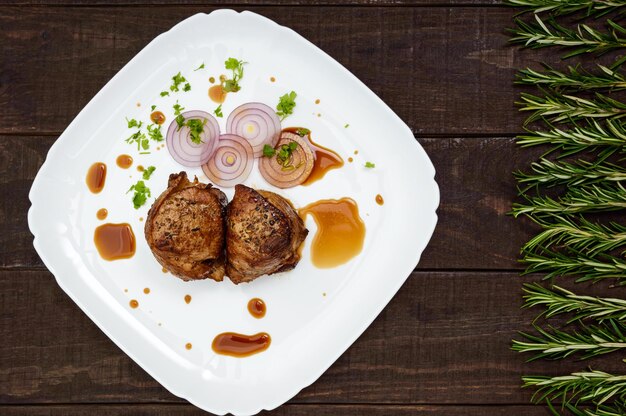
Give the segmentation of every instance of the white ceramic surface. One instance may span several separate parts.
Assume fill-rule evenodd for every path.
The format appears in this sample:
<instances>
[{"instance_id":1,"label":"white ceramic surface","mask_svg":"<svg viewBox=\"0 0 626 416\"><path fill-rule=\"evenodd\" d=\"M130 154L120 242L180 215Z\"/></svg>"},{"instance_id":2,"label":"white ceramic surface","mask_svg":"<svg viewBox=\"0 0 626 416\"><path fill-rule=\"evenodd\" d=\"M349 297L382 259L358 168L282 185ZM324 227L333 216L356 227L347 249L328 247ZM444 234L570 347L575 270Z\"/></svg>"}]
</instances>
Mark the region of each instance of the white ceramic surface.
<instances>
[{"instance_id":1,"label":"white ceramic surface","mask_svg":"<svg viewBox=\"0 0 626 416\"><path fill-rule=\"evenodd\" d=\"M386 305L413 270L434 229L439 196L432 164L405 124L384 103L341 65L296 33L254 13L224 10L194 15L153 40L104 87L79 114L52 147L31 188L28 218L35 248L64 291L126 353L171 392L208 411L219 414L249 415L281 405L314 381L354 342ZM209 280L186 283L162 272L143 238L143 221L154 198L165 189L168 175L183 170L169 155L166 148L143 155L123 141L132 131L126 127L125 116L148 122L151 104L166 114L165 131L173 116L172 105L178 100L185 108L212 111L216 106L207 98L208 78L224 73L223 63L229 56L247 61L241 92L228 96L219 123L223 129L228 113L243 102L260 101L274 107L279 96L293 89L298 94L296 111L282 125L310 127L315 141L338 152L346 162L343 168L329 172L324 179L308 187L278 190L267 184L255 168L246 185L277 191L299 207L320 199L350 197L357 201L367 232L362 253L341 267L320 270L311 265L309 249L317 227L309 216L306 223L310 231L301 261L295 270L237 286L227 280L219 284ZM97 209L104 207L110 211L106 222L130 222L137 237L137 253L132 259L109 262L99 258L93 240ZM211 350L212 337L225 330L246 333L269 332L273 341L268 351L243 359L217 355ZM148 183L153 197L140 210L133 209L127 189L141 177L135 165L158 167ZM84 184L88 167L97 160L108 164L108 175L104 191L94 196ZM172 75L180 71L190 82L193 90L160 97L159 92L168 89ZM252 297L264 298L269 308L265 319L257 320L250 316L245 306ZM125 171L115 165L117 155L132 154L136 164ZM185 171L207 181L199 168ZM384 196L384 206L375 204L376 193ZM129 308L129 299L138 299L138 309ZM363 167L366 160L377 164L373 170ZM190 305L183 301L186 294L193 296ZM203 61L206 69L194 72ZM231 199L233 189L223 189ZM191 350L184 349L187 342L194 344ZM142 293L145 287L152 289L149 295Z\"/></svg>"}]
</instances>

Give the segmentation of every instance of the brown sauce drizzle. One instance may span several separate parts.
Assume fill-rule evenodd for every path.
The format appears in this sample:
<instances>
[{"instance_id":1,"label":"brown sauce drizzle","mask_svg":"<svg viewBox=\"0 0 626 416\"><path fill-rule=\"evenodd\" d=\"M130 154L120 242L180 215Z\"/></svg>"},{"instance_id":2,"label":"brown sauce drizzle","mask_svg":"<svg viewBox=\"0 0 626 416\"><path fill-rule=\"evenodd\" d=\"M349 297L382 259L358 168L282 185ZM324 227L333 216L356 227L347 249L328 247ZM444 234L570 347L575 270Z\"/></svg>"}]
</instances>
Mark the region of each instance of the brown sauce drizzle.
<instances>
[{"instance_id":1,"label":"brown sauce drizzle","mask_svg":"<svg viewBox=\"0 0 626 416\"><path fill-rule=\"evenodd\" d=\"M227 90L226 92L222 87L220 83L209 88L208 93L210 99L216 103L220 104L224 102L226 98L227 94Z\"/></svg>"},{"instance_id":2,"label":"brown sauce drizzle","mask_svg":"<svg viewBox=\"0 0 626 416\"><path fill-rule=\"evenodd\" d=\"M192 298L189 294L185 295L184 300L186 304L189 304L191 302Z\"/></svg>"},{"instance_id":3,"label":"brown sauce drizzle","mask_svg":"<svg viewBox=\"0 0 626 416\"><path fill-rule=\"evenodd\" d=\"M298 210L299 215L304 218L308 214L312 215L317 225L317 230L311 245L311 257L313 265L319 268L330 268L338 266L347 262L361 252L365 236L365 225L359 215L358 207L355 201L349 198L343 198L339 200L321 200L310 204Z\"/></svg>"},{"instance_id":4,"label":"brown sauce drizzle","mask_svg":"<svg viewBox=\"0 0 626 416\"><path fill-rule=\"evenodd\" d=\"M101 192L105 185L107 169L105 163L97 162L92 164L88 171L86 178L86 183L89 189L92 193L96 194Z\"/></svg>"},{"instance_id":5,"label":"brown sauce drizzle","mask_svg":"<svg viewBox=\"0 0 626 416\"><path fill-rule=\"evenodd\" d=\"M135 254L136 246L136 241L135 236L131 227L128 223L115 224L111 223L107 223L96 228L94 234L94 242L101 257L106 260L111 260L126 259L131 257Z\"/></svg>"},{"instance_id":6,"label":"brown sauce drizzle","mask_svg":"<svg viewBox=\"0 0 626 416\"><path fill-rule=\"evenodd\" d=\"M139 305L138 301L134 299L133 299L129 301L129 306L134 309L136 309Z\"/></svg>"},{"instance_id":7,"label":"brown sauce drizzle","mask_svg":"<svg viewBox=\"0 0 626 416\"><path fill-rule=\"evenodd\" d=\"M382 196L379 194L377 194L375 198L375 200L377 204L382 206L384 204L384 200Z\"/></svg>"},{"instance_id":8,"label":"brown sauce drizzle","mask_svg":"<svg viewBox=\"0 0 626 416\"><path fill-rule=\"evenodd\" d=\"M330 149L324 147L313 142L310 133L307 136L308 141L314 146L315 152L315 160L312 172L306 180L301 184L305 186L309 185L323 178L329 170L340 168L344 165L344 161L337 153ZM297 131L303 129L300 127L291 127L283 129L283 131L298 134Z\"/></svg>"},{"instance_id":9,"label":"brown sauce drizzle","mask_svg":"<svg viewBox=\"0 0 626 416\"><path fill-rule=\"evenodd\" d=\"M121 168L123 169L127 169L131 166L133 162L133 158L130 155L124 154L118 156L116 160L116 164Z\"/></svg>"},{"instance_id":10,"label":"brown sauce drizzle","mask_svg":"<svg viewBox=\"0 0 626 416\"><path fill-rule=\"evenodd\" d=\"M166 117L165 116L162 112L157 110L157 111L152 112L150 115L150 120L154 123L160 125L161 125L166 121Z\"/></svg>"},{"instance_id":11,"label":"brown sauce drizzle","mask_svg":"<svg viewBox=\"0 0 626 416\"><path fill-rule=\"evenodd\" d=\"M248 303L247 307L250 314L255 318L260 319L264 317L266 313L266 304L262 299L258 298L252 298Z\"/></svg>"},{"instance_id":12,"label":"brown sauce drizzle","mask_svg":"<svg viewBox=\"0 0 626 416\"><path fill-rule=\"evenodd\" d=\"M226 355L234 357L245 357L259 353L268 349L271 343L271 338L269 334L263 332L252 335L247 335L230 332L226 332L217 335L212 342L212 348L217 354Z\"/></svg>"},{"instance_id":13,"label":"brown sauce drizzle","mask_svg":"<svg viewBox=\"0 0 626 416\"><path fill-rule=\"evenodd\" d=\"M97 219L102 220L106 219L106 218L108 215L108 211L106 208L102 208L98 210L96 214Z\"/></svg>"}]
</instances>

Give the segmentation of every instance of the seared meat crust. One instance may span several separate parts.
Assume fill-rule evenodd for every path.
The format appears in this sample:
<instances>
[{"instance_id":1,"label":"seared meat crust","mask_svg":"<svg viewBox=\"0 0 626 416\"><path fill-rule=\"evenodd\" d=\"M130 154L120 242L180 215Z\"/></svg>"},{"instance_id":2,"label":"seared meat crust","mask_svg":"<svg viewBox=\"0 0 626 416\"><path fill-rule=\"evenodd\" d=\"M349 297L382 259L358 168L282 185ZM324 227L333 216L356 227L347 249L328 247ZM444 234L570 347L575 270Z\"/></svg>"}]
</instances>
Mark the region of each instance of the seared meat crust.
<instances>
[{"instance_id":1,"label":"seared meat crust","mask_svg":"<svg viewBox=\"0 0 626 416\"><path fill-rule=\"evenodd\" d=\"M251 281L260 276L289 270L294 268L300 260L298 249L306 237L308 233L301 218L297 214L289 201L274 193L267 191L257 191L243 185L236 185L233 199L228 206L226 238L226 275L236 284Z\"/></svg>"},{"instance_id":2,"label":"seared meat crust","mask_svg":"<svg viewBox=\"0 0 626 416\"><path fill-rule=\"evenodd\" d=\"M170 175L167 188L157 199L149 210L144 231L146 240L154 255L161 265L173 274L183 280L194 280L210 278L217 281L222 281L225 273L224 260L226 197L223 192L209 184L202 184L195 178L193 182L189 181L185 172Z\"/></svg>"}]
</instances>

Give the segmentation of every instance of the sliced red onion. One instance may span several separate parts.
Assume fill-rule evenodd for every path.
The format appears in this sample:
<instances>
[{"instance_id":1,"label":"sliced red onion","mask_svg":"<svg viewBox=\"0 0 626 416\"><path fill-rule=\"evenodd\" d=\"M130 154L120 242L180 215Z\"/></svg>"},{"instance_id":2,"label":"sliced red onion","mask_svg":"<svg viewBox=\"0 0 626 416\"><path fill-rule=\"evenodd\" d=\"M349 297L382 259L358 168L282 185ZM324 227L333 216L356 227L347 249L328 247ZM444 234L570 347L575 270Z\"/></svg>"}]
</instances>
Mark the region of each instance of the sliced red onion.
<instances>
[{"instance_id":1,"label":"sliced red onion","mask_svg":"<svg viewBox=\"0 0 626 416\"><path fill-rule=\"evenodd\" d=\"M262 103L252 102L240 106L233 110L228 117L226 131L230 134L235 134L244 138L249 141L253 149L254 157L260 157L263 153L263 148L266 144L274 147L279 138L281 130L280 119L272 108Z\"/></svg>"},{"instance_id":2,"label":"sliced red onion","mask_svg":"<svg viewBox=\"0 0 626 416\"><path fill-rule=\"evenodd\" d=\"M249 175L252 169L254 161L253 149L248 141L244 138L237 135L229 134L220 135L217 144L217 148L208 162L202 165L202 169L207 176L214 184L226 187L232 187L245 181Z\"/></svg>"},{"instance_id":3,"label":"sliced red onion","mask_svg":"<svg viewBox=\"0 0 626 416\"><path fill-rule=\"evenodd\" d=\"M293 187L302 183L309 177L313 169L315 161L314 153L310 146L308 140L292 132L283 132L275 148L278 153L281 146L294 142L298 144L297 148L291 153L291 157L289 161L290 168L287 168L280 163L275 155L271 157L262 157L259 162L259 168L262 175L266 181L275 186L281 188L288 188Z\"/></svg>"},{"instance_id":4,"label":"sliced red onion","mask_svg":"<svg viewBox=\"0 0 626 416\"><path fill-rule=\"evenodd\" d=\"M220 132L218 123L214 117L207 112L196 110L185 112L181 114L186 120L192 119L196 119L202 122L206 122L203 127L203 131L200 135L202 142L196 145L191 139L190 130L185 124L180 129L175 119L173 120L168 129L166 138L167 142L167 147L170 153L175 160L182 165L192 167L196 167L200 166L208 161L216 148Z\"/></svg>"}]
</instances>

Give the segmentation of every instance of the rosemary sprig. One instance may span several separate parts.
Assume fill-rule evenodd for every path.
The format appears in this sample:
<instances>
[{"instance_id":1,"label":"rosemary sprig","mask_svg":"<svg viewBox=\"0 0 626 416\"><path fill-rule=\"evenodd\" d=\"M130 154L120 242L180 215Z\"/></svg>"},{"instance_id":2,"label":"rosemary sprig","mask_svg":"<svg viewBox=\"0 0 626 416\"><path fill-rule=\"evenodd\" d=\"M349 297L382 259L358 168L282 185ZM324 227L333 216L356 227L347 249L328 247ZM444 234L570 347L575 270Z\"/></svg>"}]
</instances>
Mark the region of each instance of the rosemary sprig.
<instances>
[{"instance_id":1,"label":"rosemary sprig","mask_svg":"<svg viewBox=\"0 0 626 416\"><path fill-rule=\"evenodd\" d=\"M528 124L543 119L556 123L568 122L580 120L586 118L615 119L619 119L626 116L626 104L602 94L596 92L594 99L588 99L568 94L564 94L557 91L544 91L545 96L541 97L526 93L520 95L521 101L515 103L521 106L520 111L533 111L524 124Z\"/></svg>"},{"instance_id":2,"label":"rosemary sprig","mask_svg":"<svg viewBox=\"0 0 626 416\"><path fill-rule=\"evenodd\" d=\"M563 56L563 59L586 53L594 53L600 55L612 50L626 47L626 40L619 36L626 34L626 29L611 20L607 20L607 26L608 32L601 32L585 24L579 24L575 31L559 25L554 19L548 19L547 24L535 13L536 23L527 23L520 19L515 19L518 28L510 30L514 36L510 39L511 43L521 44L525 47L536 48L551 46L561 46L575 49Z\"/></svg>"},{"instance_id":3,"label":"rosemary sprig","mask_svg":"<svg viewBox=\"0 0 626 416\"><path fill-rule=\"evenodd\" d=\"M607 120L602 124L596 120L590 120L585 127L577 126L568 130L553 127L548 131L534 131L528 130L529 134L523 135L517 137L517 144L523 147L527 147L541 145L548 145L553 146L553 150L562 150L566 156L585 150L593 150L600 147L609 148L622 148L626 146L626 129L624 125L621 121Z\"/></svg>"},{"instance_id":4,"label":"rosemary sprig","mask_svg":"<svg viewBox=\"0 0 626 416\"><path fill-rule=\"evenodd\" d=\"M509 0L506 2L510 5L526 8L525 12L541 13L545 12L549 12L554 15L563 15L573 13L580 11L586 11L587 16L595 15L598 16L611 12L625 5L622 1L612 0Z\"/></svg>"},{"instance_id":5,"label":"rosemary sprig","mask_svg":"<svg viewBox=\"0 0 626 416\"><path fill-rule=\"evenodd\" d=\"M609 184L603 182L587 186L575 187L570 188L565 195L556 200L547 196L527 197L527 204L513 203L512 214L516 217L522 214L533 215L553 214L553 215L591 212L614 211L626 208L626 190L620 182Z\"/></svg>"},{"instance_id":6,"label":"rosemary sprig","mask_svg":"<svg viewBox=\"0 0 626 416\"><path fill-rule=\"evenodd\" d=\"M624 405L615 403L609 406L604 404L582 409L578 408L570 403L566 403L558 407L568 410L573 416L622 416L626 414L626 408ZM553 415L560 416L562 413L555 408L549 400L545 401Z\"/></svg>"},{"instance_id":7,"label":"rosemary sprig","mask_svg":"<svg viewBox=\"0 0 626 416\"><path fill-rule=\"evenodd\" d=\"M569 333L549 326L547 330L535 325L537 335L521 332L520 335L524 337L527 341L513 340L512 350L519 352L532 352L536 353L527 361L532 361L543 358L552 359L564 358L577 353L582 354L581 359L586 359L626 348L626 337L623 332L626 326L618 321L609 320L598 326L582 326L580 331L573 331Z\"/></svg>"},{"instance_id":8,"label":"rosemary sprig","mask_svg":"<svg viewBox=\"0 0 626 416\"><path fill-rule=\"evenodd\" d=\"M607 162L600 161L591 162L580 160L573 163L565 162L556 162L543 158L536 162L532 162L531 167L533 173L528 173L518 172L514 173L519 183L526 185L525 190L542 185L549 187L557 185L565 185L569 187L587 184L591 184L603 181L614 182L626 181L626 167Z\"/></svg>"},{"instance_id":9,"label":"rosemary sprig","mask_svg":"<svg viewBox=\"0 0 626 416\"><path fill-rule=\"evenodd\" d=\"M539 251L525 254L522 261L528 264L524 274L535 273L546 273L544 280L559 276L577 276L576 282L582 282L589 281L596 282L608 279L617 279L619 285L626 285L626 262L614 256L604 254L593 257L572 251L566 254L559 252L546 249Z\"/></svg>"},{"instance_id":10,"label":"rosemary sprig","mask_svg":"<svg viewBox=\"0 0 626 416\"><path fill-rule=\"evenodd\" d=\"M533 284L525 284L523 289L525 293L524 298L525 300L524 307L544 306L547 309L539 316L543 315L547 318L557 315L567 313L574 313L574 317L567 323L570 323L576 320L593 319L602 322L609 319L622 321L626 320L626 300L614 298L604 298L578 295L568 290L555 285L550 289L546 288L539 284L535 283Z\"/></svg>"},{"instance_id":11,"label":"rosemary sprig","mask_svg":"<svg viewBox=\"0 0 626 416\"><path fill-rule=\"evenodd\" d=\"M532 400L536 403L543 401L556 401L560 400L565 404L572 402L575 398L577 402L589 401L597 405L601 405L605 403L609 403L613 400L618 400L623 401L626 397L626 375L613 375L602 371L592 370L573 373L569 375L553 377L545 376L523 376L524 387L536 387L537 389Z\"/></svg>"},{"instance_id":12,"label":"rosemary sprig","mask_svg":"<svg viewBox=\"0 0 626 416\"><path fill-rule=\"evenodd\" d=\"M598 89L614 91L626 89L626 79L617 69L613 69L602 65L597 65L601 73L596 75L584 70L579 66L568 66L568 71L564 72L554 69L548 65L544 65L545 71L541 72L530 68L520 70L517 76L516 83L520 84L545 86L560 91L569 91L592 90Z\"/></svg>"},{"instance_id":13,"label":"rosemary sprig","mask_svg":"<svg viewBox=\"0 0 626 416\"><path fill-rule=\"evenodd\" d=\"M626 245L626 227L614 222L605 225L591 222L580 216L576 222L573 218L559 215L555 215L544 218L531 217L535 222L543 227L543 231L538 234L526 243L522 248L522 253L529 253L537 250L542 251L553 246L564 246L576 251L585 253L590 256L602 252L609 252L620 246Z\"/></svg>"}]
</instances>

